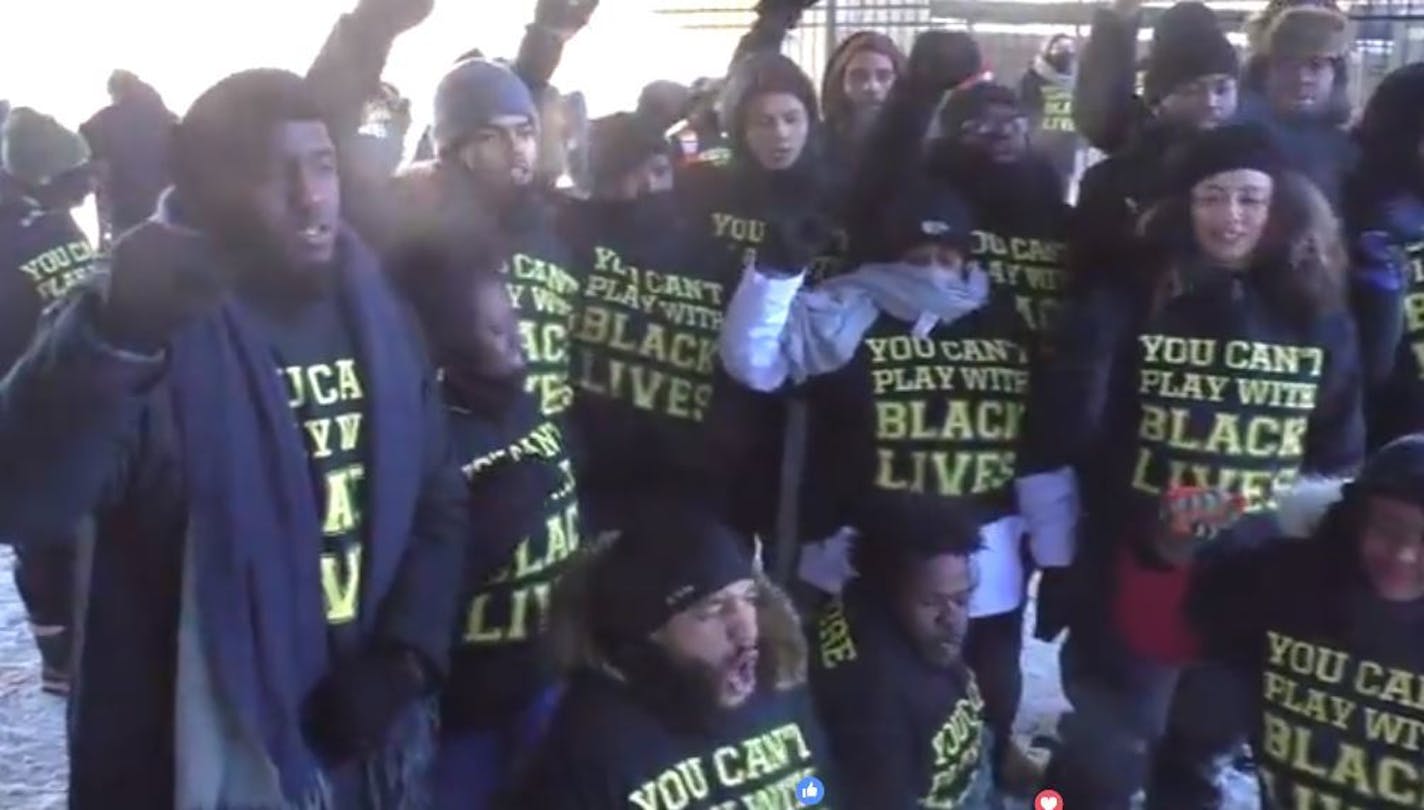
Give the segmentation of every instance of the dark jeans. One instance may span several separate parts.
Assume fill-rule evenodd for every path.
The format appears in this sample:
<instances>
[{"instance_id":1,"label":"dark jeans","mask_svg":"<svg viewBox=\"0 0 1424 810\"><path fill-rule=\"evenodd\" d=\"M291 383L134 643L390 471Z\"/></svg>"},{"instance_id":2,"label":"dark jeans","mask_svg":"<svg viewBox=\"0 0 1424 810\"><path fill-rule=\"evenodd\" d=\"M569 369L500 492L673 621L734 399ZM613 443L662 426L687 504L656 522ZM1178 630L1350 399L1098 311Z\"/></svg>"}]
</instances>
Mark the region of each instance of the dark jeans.
<instances>
[{"instance_id":1,"label":"dark jeans","mask_svg":"<svg viewBox=\"0 0 1424 810\"><path fill-rule=\"evenodd\" d=\"M16 558L14 581L31 623L38 626L68 627L73 620L74 604L75 557L73 544L69 542L47 542L42 544L17 543L14 547Z\"/></svg>"},{"instance_id":2,"label":"dark jeans","mask_svg":"<svg viewBox=\"0 0 1424 810\"><path fill-rule=\"evenodd\" d=\"M1002 756L1012 742L1012 730L1022 697L1023 607L1008 613L972 619L970 623L964 651L966 661L974 674L984 701L984 717L986 725L994 734L993 764L997 782Z\"/></svg>"},{"instance_id":3,"label":"dark jeans","mask_svg":"<svg viewBox=\"0 0 1424 810\"><path fill-rule=\"evenodd\" d=\"M1061 652L1062 681L1073 711L1061 724L1061 744L1048 769L1045 786L1061 793L1065 806L1081 810L1127 810L1136 791L1146 787L1146 810L1193 810L1222 807L1219 776L1246 736L1248 717L1247 686L1240 677L1220 666L1199 664L1179 668L1143 659L1124 647L1111 633L1071 633Z\"/></svg>"}]
</instances>

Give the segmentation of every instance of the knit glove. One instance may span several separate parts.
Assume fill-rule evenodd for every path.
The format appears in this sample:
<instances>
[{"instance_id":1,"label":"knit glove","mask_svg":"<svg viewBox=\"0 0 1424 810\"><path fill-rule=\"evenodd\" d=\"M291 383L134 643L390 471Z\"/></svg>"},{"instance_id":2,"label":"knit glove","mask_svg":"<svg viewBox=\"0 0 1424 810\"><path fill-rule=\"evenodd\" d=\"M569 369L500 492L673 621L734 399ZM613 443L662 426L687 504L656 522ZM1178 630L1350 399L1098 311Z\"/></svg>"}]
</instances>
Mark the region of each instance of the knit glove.
<instances>
[{"instance_id":1,"label":"knit glove","mask_svg":"<svg viewBox=\"0 0 1424 810\"><path fill-rule=\"evenodd\" d=\"M426 668L413 651L389 649L365 653L352 660L341 663L319 684L307 701L305 730L307 737L319 754L334 763L348 762L369 756L384 747L390 730L400 715L432 686Z\"/></svg>"},{"instance_id":2,"label":"knit glove","mask_svg":"<svg viewBox=\"0 0 1424 810\"><path fill-rule=\"evenodd\" d=\"M776 218L767 222L766 235L758 249L757 256L758 268L777 273L799 273L807 268L815 258L821 255L829 245L833 236L833 227L825 217L816 212L801 212Z\"/></svg>"},{"instance_id":3,"label":"knit glove","mask_svg":"<svg viewBox=\"0 0 1424 810\"><path fill-rule=\"evenodd\" d=\"M819 0L760 0L755 7L755 11L759 17L771 20L788 29L793 28L798 22L803 12L816 4Z\"/></svg>"},{"instance_id":4,"label":"knit glove","mask_svg":"<svg viewBox=\"0 0 1424 810\"><path fill-rule=\"evenodd\" d=\"M907 87L917 94L938 97L962 84L983 71L982 53L973 38L961 31L935 29L919 34L908 58Z\"/></svg>"},{"instance_id":5,"label":"knit glove","mask_svg":"<svg viewBox=\"0 0 1424 810\"><path fill-rule=\"evenodd\" d=\"M1167 562L1180 565L1191 559L1196 550L1236 522L1245 513L1246 501L1240 494L1199 487L1176 487L1164 493L1160 507L1161 521L1156 550Z\"/></svg>"},{"instance_id":6,"label":"knit glove","mask_svg":"<svg viewBox=\"0 0 1424 810\"><path fill-rule=\"evenodd\" d=\"M105 301L99 317L102 335L122 348L147 353L156 352L165 345L170 335L184 325L215 310L229 287L231 273L225 269L208 239L195 231L150 221L125 234L114 246L110 259L110 271Z\"/></svg>"}]
</instances>

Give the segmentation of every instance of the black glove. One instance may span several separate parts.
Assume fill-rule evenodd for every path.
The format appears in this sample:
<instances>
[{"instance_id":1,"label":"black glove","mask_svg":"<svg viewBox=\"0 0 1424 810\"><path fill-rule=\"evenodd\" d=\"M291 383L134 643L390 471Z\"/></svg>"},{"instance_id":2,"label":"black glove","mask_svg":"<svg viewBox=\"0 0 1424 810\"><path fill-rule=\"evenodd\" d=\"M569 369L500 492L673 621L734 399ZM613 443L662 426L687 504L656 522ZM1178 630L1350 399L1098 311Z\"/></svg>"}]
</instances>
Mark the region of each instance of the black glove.
<instances>
[{"instance_id":1,"label":"black glove","mask_svg":"<svg viewBox=\"0 0 1424 810\"><path fill-rule=\"evenodd\" d=\"M917 37L908 58L907 85L918 93L926 93L938 96L957 87L983 70L982 54L973 38L961 31L935 29L924 32Z\"/></svg>"},{"instance_id":2,"label":"black glove","mask_svg":"<svg viewBox=\"0 0 1424 810\"><path fill-rule=\"evenodd\" d=\"M333 763L347 762L368 756L378 751L386 744L389 731L399 716L428 690L430 679L418 655L408 650L387 650L366 653L352 660L336 664L337 668L320 683L308 699L305 709L305 734L319 753Z\"/></svg>"},{"instance_id":3,"label":"black glove","mask_svg":"<svg viewBox=\"0 0 1424 810\"><path fill-rule=\"evenodd\" d=\"M566 477L557 465L546 459L534 457L512 462L501 462L488 469L476 472L471 480L469 504L473 525L478 527L479 546L469 549L466 559L466 585L473 586L484 584L501 567L509 562L520 542L538 526L545 516L545 502L566 483Z\"/></svg>"},{"instance_id":4,"label":"black glove","mask_svg":"<svg viewBox=\"0 0 1424 810\"><path fill-rule=\"evenodd\" d=\"M539 0L536 7L535 16L536 25L558 31L572 32L580 30L585 27L599 4L599 0Z\"/></svg>"},{"instance_id":5,"label":"black glove","mask_svg":"<svg viewBox=\"0 0 1424 810\"><path fill-rule=\"evenodd\" d=\"M399 34L415 26L427 18L433 9L435 0L359 0L353 15L383 36L392 39Z\"/></svg>"},{"instance_id":6,"label":"black glove","mask_svg":"<svg viewBox=\"0 0 1424 810\"><path fill-rule=\"evenodd\" d=\"M766 235L758 249L757 260L758 266L767 270L798 273L805 269L829 247L833 236L833 226L827 218L818 213L800 213L767 221Z\"/></svg>"},{"instance_id":7,"label":"black glove","mask_svg":"<svg viewBox=\"0 0 1424 810\"><path fill-rule=\"evenodd\" d=\"M1070 568L1051 568L1043 570L1038 584L1034 638L1051 643L1065 630L1071 626L1074 612L1078 604L1075 579Z\"/></svg>"},{"instance_id":8,"label":"black glove","mask_svg":"<svg viewBox=\"0 0 1424 810\"><path fill-rule=\"evenodd\" d=\"M803 12L816 4L819 0L759 0L754 9L758 16L776 21L778 25L789 29L795 26L799 20Z\"/></svg>"},{"instance_id":9,"label":"black glove","mask_svg":"<svg viewBox=\"0 0 1424 810\"><path fill-rule=\"evenodd\" d=\"M100 332L122 348L151 353L162 348L171 334L181 326L216 309L229 285L230 275L221 264L220 255L207 238L197 233L154 222L146 222L118 239L112 250L106 299L100 314Z\"/></svg>"}]
</instances>

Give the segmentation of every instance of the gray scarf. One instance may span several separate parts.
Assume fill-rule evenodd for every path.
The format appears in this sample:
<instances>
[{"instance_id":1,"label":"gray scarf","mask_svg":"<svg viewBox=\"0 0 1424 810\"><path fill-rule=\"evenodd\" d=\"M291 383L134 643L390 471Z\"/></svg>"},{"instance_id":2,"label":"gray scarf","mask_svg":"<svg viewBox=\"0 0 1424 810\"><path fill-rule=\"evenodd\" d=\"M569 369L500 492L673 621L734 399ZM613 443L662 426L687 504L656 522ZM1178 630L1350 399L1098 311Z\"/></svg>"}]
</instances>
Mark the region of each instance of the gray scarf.
<instances>
[{"instance_id":1,"label":"gray scarf","mask_svg":"<svg viewBox=\"0 0 1424 810\"><path fill-rule=\"evenodd\" d=\"M845 366L853 357L865 335L882 313L915 325L919 335L938 325L950 324L981 307L988 301L990 284L987 274L975 264L960 276L945 274L942 269L901 263L863 265L853 273L831 279L795 297L782 336L782 352L787 361L792 380L799 383L813 376L828 373Z\"/></svg>"}]
</instances>

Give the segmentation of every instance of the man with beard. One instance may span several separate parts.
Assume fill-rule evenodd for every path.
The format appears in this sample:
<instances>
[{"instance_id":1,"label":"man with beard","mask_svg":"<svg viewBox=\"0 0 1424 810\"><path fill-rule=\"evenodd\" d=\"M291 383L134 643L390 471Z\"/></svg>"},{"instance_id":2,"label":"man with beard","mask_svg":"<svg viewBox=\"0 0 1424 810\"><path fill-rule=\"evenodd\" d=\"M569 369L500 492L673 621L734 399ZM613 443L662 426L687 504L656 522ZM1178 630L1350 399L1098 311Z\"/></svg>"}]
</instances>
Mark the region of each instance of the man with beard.
<instances>
[{"instance_id":1,"label":"man with beard","mask_svg":"<svg viewBox=\"0 0 1424 810\"><path fill-rule=\"evenodd\" d=\"M878 495L867 503L866 533L857 539L851 556L858 575L818 618L811 634L811 687L829 739L843 793L834 797L842 806L904 810L922 807L979 808L987 803L990 784L982 705L974 676L962 658L969 617L969 600L977 578L970 556L980 544L976 522L941 498L898 493Z\"/></svg>"},{"instance_id":2,"label":"man with beard","mask_svg":"<svg viewBox=\"0 0 1424 810\"><path fill-rule=\"evenodd\" d=\"M1081 144L1072 117L1072 103L1076 54L1074 39L1065 33L1050 37L1020 81L1019 92L1021 101L1030 118L1035 147L1050 159L1066 189L1073 177Z\"/></svg>"},{"instance_id":3,"label":"man with beard","mask_svg":"<svg viewBox=\"0 0 1424 810\"><path fill-rule=\"evenodd\" d=\"M521 352L517 320L505 281L493 256L450 253L433 248L410 258L402 270L402 281L422 320L439 368L449 419L451 446L469 481L471 514L479 521L479 531L469 538L473 561L493 554L501 569L493 576L477 567L470 568L464 581L450 674L441 697L441 742L436 764L435 807L475 809L496 806L513 773L536 742L557 700L556 676L542 649L549 592L581 543L573 473L558 426L542 417L536 399L523 388L525 361Z\"/></svg>"},{"instance_id":4,"label":"man with beard","mask_svg":"<svg viewBox=\"0 0 1424 810\"><path fill-rule=\"evenodd\" d=\"M805 649L793 610L784 595L760 575L748 550L751 543L693 504L666 500L642 510L617 539L599 546L567 574L556 590L550 631L570 682L517 806L555 810L605 810L676 806L699 810L732 806L797 807L797 785L811 776L826 780L826 751L804 687ZM836 787L828 784L825 796L836 806Z\"/></svg>"},{"instance_id":5,"label":"man with beard","mask_svg":"<svg viewBox=\"0 0 1424 810\"><path fill-rule=\"evenodd\" d=\"M98 515L72 712L70 798L73 807L282 807L327 801L334 808L393 806L415 790L430 748L429 720L420 704L445 671L468 520L460 472L446 461L444 415L417 338L372 254L343 224L335 150L307 84L294 74L262 69L230 76L201 95L178 126L173 143L175 186L155 217L116 244L106 287L87 288L64 304L0 388L0 443L15 460L0 473L0 536L46 537L88 514Z\"/></svg>"},{"instance_id":6,"label":"man with beard","mask_svg":"<svg viewBox=\"0 0 1424 810\"><path fill-rule=\"evenodd\" d=\"M46 206L41 200L50 197L55 180L82 169L90 154L83 139L48 117L22 106L9 115L0 129L0 161L4 170L0 183L0 378L8 371L32 339L44 312L95 271L94 251L67 208ZM17 543L14 576L42 660L41 689L55 695L68 694L75 569L72 537L68 534L43 541Z\"/></svg>"}]
</instances>

